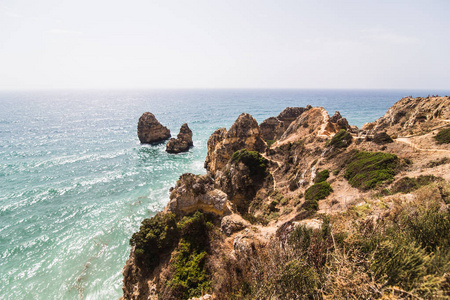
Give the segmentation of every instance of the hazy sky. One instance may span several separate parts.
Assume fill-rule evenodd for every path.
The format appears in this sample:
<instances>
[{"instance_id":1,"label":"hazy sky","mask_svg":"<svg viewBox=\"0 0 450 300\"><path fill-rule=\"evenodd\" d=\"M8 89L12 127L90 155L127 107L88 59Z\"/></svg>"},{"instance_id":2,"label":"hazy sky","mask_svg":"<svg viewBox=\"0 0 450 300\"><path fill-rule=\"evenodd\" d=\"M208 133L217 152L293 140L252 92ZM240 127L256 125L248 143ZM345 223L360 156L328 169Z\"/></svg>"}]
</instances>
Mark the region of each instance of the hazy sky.
<instances>
[{"instance_id":1,"label":"hazy sky","mask_svg":"<svg viewBox=\"0 0 450 300\"><path fill-rule=\"evenodd\" d=\"M207 0L203 1L137 0L120 1L110 0L0 0L0 89L69 88L363 88L450 89L450 0L365 1L309 0L283 1Z\"/></svg>"}]
</instances>

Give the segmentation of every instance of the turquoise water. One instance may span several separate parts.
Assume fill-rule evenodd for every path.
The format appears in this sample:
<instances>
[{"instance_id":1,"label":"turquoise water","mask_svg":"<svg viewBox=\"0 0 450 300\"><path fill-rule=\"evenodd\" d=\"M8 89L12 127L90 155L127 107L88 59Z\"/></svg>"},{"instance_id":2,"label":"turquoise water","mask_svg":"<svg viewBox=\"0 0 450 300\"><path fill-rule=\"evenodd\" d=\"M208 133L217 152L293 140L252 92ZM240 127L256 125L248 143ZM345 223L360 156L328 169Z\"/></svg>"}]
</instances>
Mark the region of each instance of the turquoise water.
<instances>
[{"instance_id":1,"label":"turquoise water","mask_svg":"<svg viewBox=\"0 0 450 300\"><path fill-rule=\"evenodd\" d=\"M219 127L229 127L241 112L249 112L260 122L271 116L275 116L286 106L324 106L331 116L336 109L354 125L360 126L383 115L390 106L405 95L424 96L430 93L449 94L441 91L367 91L271 90L182 90L176 91L114 91L0 92L0 298L9 299L114 299L121 296L122 270L129 253L128 240L143 219L162 209L168 200L170 188L183 172L204 173L203 164L206 154L206 142L211 133ZM194 134L194 146L188 154L166 154L164 144L154 146L140 145L136 133L137 120L144 111L151 112L176 135L181 125L187 121Z\"/></svg>"}]
</instances>

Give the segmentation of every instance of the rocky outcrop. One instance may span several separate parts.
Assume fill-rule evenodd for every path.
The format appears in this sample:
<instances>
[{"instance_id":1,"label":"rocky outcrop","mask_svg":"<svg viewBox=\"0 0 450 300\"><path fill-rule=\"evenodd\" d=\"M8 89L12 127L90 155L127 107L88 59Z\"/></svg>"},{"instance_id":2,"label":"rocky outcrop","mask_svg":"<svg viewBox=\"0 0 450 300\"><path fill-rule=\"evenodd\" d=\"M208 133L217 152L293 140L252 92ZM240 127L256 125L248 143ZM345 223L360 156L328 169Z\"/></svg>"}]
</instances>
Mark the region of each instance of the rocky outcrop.
<instances>
[{"instance_id":1,"label":"rocky outcrop","mask_svg":"<svg viewBox=\"0 0 450 300\"><path fill-rule=\"evenodd\" d=\"M306 108L300 107L288 107L281 112L277 117L271 117L263 121L260 125L261 132L263 139L268 140L275 140L279 139L292 122L298 118L302 113L310 108L310 105Z\"/></svg>"},{"instance_id":2,"label":"rocky outcrop","mask_svg":"<svg viewBox=\"0 0 450 300\"><path fill-rule=\"evenodd\" d=\"M247 162L247 164L242 161L230 161L224 168L216 172L215 187L226 193L230 202L236 207L238 211L244 214L247 212L249 205L254 198L257 192L264 184L269 185L272 183L270 174L262 168L258 170L252 170L252 165L255 162Z\"/></svg>"},{"instance_id":3,"label":"rocky outcrop","mask_svg":"<svg viewBox=\"0 0 450 300\"><path fill-rule=\"evenodd\" d=\"M276 140L280 138L283 133L286 129L284 122L281 121L274 117L270 117L262 122L260 125L261 133L264 140Z\"/></svg>"},{"instance_id":4,"label":"rocky outcrop","mask_svg":"<svg viewBox=\"0 0 450 300\"><path fill-rule=\"evenodd\" d=\"M230 128L228 132L223 128L216 130L208 141L208 151L205 163L205 168L213 174L225 166L230 159L233 153L239 150L244 149L251 151L263 152L266 148L266 144L262 138L261 132L257 122L252 116L246 113L242 113Z\"/></svg>"},{"instance_id":5,"label":"rocky outcrop","mask_svg":"<svg viewBox=\"0 0 450 300\"><path fill-rule=\"evenodd\" d=\"M310 104L306 108L302 107L288 107L283 110L277 117L277 119L283 122L286 126L286 128L294 121L304 112L311 108Z\"/></svg>"},{"instance_id":6,"label":"rocky outcrop","mask_svg":"<svg viewBox=\"0 0 450 300\"><path fill-rule=\"evenodd\" d=\"M182 174L175 187L171 191L170 200L166 207L165 212L172 212L179 216L185 215L200 210L218 215L222 215L228 213L230 210L230 206L227 195L222 191L214 188L214 183L212 179L209 175L195 175L190 173Z\"/></svg>"},{"instance_id":7,"label":"rocky outcrop","mask_svg":"<svg viewBox=\"0 0 450 300\"><path fill-rule=\"evenodd\" d=\"M390 108L388 110L385 115L374 122L365 124L362 129L368 135L373 135L378 132L386 131L387 134L413 135L428 131L435 127L444 125L446 121L450 119L450 97L435 97L419 98L405 97L398 101Z\"/></svg>"},{"instance_id":8,"label":"rocky outcrop","mask_svg":"<svg viewBox=\"0 0 450 300\"><path fill-rule=\"evenodd\" d=\"M138 137L141 143L157 143L168 139L171 137L170 130L159 122L151 112L145 112L139 119L138 125L137 129Z\"/></svg>"},{"instance_id":9,"label":"rocky outcrop","mask_svg":"<svg viewBox=\"0 0 450 300\"><path fill-rule=\"evenodd\" d=\"M169 153L176 153L185 152L189 150L189 148L193 146L192 136L192 132L188 126L185 122L181 127L176 139L175 138L171 138L167 144L166 147L166 151Z\"/></svg>"},{"instance_id":10,"label":"rocky outcrop","mask_svg":"<svg viewBox=\"0 0 450 300\"><path fill-rule=\"evenodd\" d=\"M280 139L281 142L288 142L301 139L309 135L312 135L320 137L328 137L335 134L341 129L351 129L346 119L341 116L339 112L336 112L331 119L323 107L314 107L304 112L289 126Z\"/></svg>"}]
</instances>

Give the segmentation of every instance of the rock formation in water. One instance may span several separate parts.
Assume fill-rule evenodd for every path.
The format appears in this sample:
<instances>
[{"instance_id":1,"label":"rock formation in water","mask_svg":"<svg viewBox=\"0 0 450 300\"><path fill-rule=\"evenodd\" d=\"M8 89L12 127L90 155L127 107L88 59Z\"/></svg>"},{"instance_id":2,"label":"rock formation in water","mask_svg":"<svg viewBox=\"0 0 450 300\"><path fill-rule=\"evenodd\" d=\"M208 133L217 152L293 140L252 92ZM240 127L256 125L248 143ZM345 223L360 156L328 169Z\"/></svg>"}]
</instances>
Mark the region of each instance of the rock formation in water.
<instances>
[{"instance_id":1,"label":"rock formation in water","mask_svg":"<svg viewBox=\"0 0 450 300\"><path fill-rule=\"evenodd\" d=\"M280 122L290 123L270 149L263 140L261 130L255 120L248 114L241 114L228 131L224 128L216 130L209 139L205 167L208 171L206 175L183 174L171 190L169 202L163 212L143 222L141 228L131 239L132 250L124 270L123 299L283 299L321 298L338 299L373 299L389 297L395 292L401 298L433 299L446 297L449 293L450 277L446 272L450 235L447 227L450 198L450 144L437 142L434 137L449 126L449 98L445 97L401 99L382 118L360 130L351 125L337 111L331 118L322 107L309 107L290 119L279 117L269 118L267 124L274 124L272 134L279 134ZM435 262L436 268L429 269L429 261ZM416 136L409 137L410 130L416 132Z\"/></svg>"},{"instance_id":2,"label":"rock formation in water","mask_svg":"<svg viewBox=\"0 0 450 300\"><path fill-rule=\"evenodd\" d=\"M170 130L164 126L157 120L153 114L149 112L145 112L139 119L137 130L138 136L141 143L156 143L161 142L170 138L171 137Z\"/></svg>"},{"instance_id":3,"label":"rock formation in water","mask_svg":"<svg viewBox=\"0 0 450 300\"><path fill-rule=\"evenodd\" d=\"M176 139L175 138L171 138L167 144L166 147L166 151L170 153L176 153L185 152L189 150L189 148L193 146L192 136L192 132L188 126L185 122L181 127Z\"/></svg>"}]
</instances>

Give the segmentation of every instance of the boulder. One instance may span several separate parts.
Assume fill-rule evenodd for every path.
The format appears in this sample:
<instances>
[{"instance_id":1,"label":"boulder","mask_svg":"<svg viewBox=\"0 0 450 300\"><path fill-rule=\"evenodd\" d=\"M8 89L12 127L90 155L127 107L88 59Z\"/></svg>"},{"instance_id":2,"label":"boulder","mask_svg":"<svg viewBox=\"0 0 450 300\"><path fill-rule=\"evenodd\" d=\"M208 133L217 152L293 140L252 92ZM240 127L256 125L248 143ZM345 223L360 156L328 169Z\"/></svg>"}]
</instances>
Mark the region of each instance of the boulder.
<instances>
[{"instance_id":1,"label":"boulder","mask_svg":"<svg viewBox=\"0 0 450 300\"><path fill-rule=\"evenodd\" d=\"M266 148L266 144L262 138L261 132L257 122L252 116L246 113L242 113L230 128L228 132L223 128L215 131L208 140L208 151L205 163L205 168L213 174L225 166L230 159L233 153L244 148L250 151L264 152Z\"/></svg>"},{"instance_id":2,"label":"boulder","mask_svg":"<svg viewBox=\"0 0 450 300\"><path fill-rule=\"evenodd\" d=\"M192 136L192 132L188 126L185 122L181 127L176 139L175 138L171 138L166 146L166 151L169 153L177 153L184 152L188 151L191 146L193 146Z\"/></svg>"},{"instance_id":3,"label":"boulder","mask_svg":"<svg viewBox=\"0 0 450 300\"><path fill-rule=\"evenodd\" d=\"M159 122L151 112L145 112L139 119L137 130L138 136L141 143L157 143L168 139L171 137L170 130Z\"/></svg>"}]
</instances>

